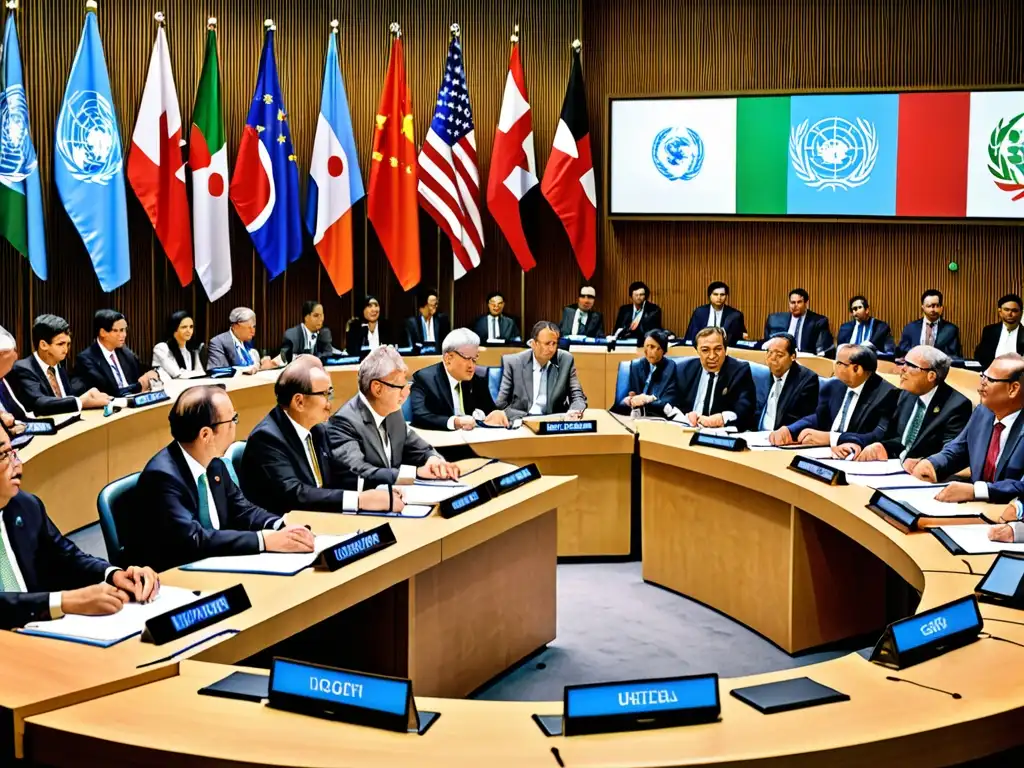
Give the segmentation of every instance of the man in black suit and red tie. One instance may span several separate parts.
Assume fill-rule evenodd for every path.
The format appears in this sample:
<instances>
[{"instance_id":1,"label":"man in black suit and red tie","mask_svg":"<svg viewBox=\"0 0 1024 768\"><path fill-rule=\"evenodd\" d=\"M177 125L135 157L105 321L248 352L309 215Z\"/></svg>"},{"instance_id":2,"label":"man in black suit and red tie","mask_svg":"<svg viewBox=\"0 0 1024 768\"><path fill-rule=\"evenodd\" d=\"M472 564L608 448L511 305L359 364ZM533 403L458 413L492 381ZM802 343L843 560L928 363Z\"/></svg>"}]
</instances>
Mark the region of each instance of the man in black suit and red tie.
<instances>
[{"instance_id":1,"label":"man in black suit and red tie","mask_svg":"<svg viewBox=\"0 0 1024 768\"><path fill-rule=\"evenodd\" d=\"M144 366L131 349L125 345L128 325L124 315L114 309L100 309L94 315L94 332L96 340L77 355L72 382L73 391L80 394L95 388L113 397L149 391L153 382L159 380L158 374L148 366Z\"/></svg>"},{"instance_id":2,"label":"man in black suit and red tie","mask_svg":"<svg viewBox=\"0 0 1024 768\"><path fill-rule=\"evenodd\" d=\"M998 300L999 323L983 327L980 343L975 348L974 359L984 367L989 366L997 356L1009 353L1024 354L1024 333L1020 332L1023 304L1020 296L1016 294L1007 294Z\"/></svg>"}]
</instances>

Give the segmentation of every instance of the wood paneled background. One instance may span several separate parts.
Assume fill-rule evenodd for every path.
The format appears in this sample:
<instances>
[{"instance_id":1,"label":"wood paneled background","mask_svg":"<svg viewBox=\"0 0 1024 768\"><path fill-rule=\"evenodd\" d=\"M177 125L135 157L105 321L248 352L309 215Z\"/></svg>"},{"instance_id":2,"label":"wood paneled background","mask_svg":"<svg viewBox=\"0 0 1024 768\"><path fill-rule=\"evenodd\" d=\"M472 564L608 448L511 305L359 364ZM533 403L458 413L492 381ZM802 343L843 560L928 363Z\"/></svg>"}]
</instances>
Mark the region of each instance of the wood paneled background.
<instances>
[{"instance_id":1,"label":"wood paneled background","mask_svg":"<svg viewBox=\"0 0 1024 768\"><path fill-rule=\"evenodd\" d=\"M1024 84L1024 15L1017 0L788 0L632 0L625 2L529 0L348 0L100 0L99 19L123 141L129 143L154 39L153 12L163 9L184 123L189 122L201 65L207 15L218 16L221 71L231 167L254 86L265 17L277 21L276 53L303 184L312 148L329 22L340 19L340 57L349 95L364 179L367 173L374 115L386 64L389 21L403 25L418 141L425 135L444 60L450 22L461 24L483 179L486 175L506 71L511 27L519 22L540 168L546 165L568 74L570 40L581 36L598 182L602 182L605 107L608 95L807 89L1004 86ZM759 329L767 312L784 309L788 289L800 285L811 291L813 308L830 316L834 330L846 317L846 298L863 291L881 317L897 327L916 317L920 290L936 286L946 293L947 317L961 326L965 347L971 350L1001 293L1022 288L1024 230L1011 226L830 222L602 222L596 282L600 309L612 316L634 278L649 283L670 327L681 330L712 278L730 282L733 304L745 311L750 328ZM306 298L319 296L337 336L357 299L335 296L312 248L279 279L268 283L244 229L232 212L233 289L211 306L199 286L180 288L139 204L128 191L133 280L109 296L101 293L84 248L61 206L52 182L53 127L82 26L83 0L22 0L19 25L34 139L40 156L49 235L50 279L44 283L31 276L26 262L5 244L0 249L0 322L26 343L32 316L48 310L69 317L79 347L88 342L93 309L111 305L125 311L131 325L129 343L144 356L163 333L164 320L175 308L192 308L203 337L221 331L232 306L249 305L259 314L258 343L274 347ZM451 288L451 253L427 215L420 216L424 282L440 287L443 307L454 305L456 323L466 323L482 311L486 293L497 287L506 292L509 313L557 319L560 306L574 299L580 275L558 220L548 210L542 217L543 250L520 295L521 271L486 214L483 265ZM356 286L380 297L386 313L395 320L413 313L415 301L400 290L365 219L365 203L356 206Z\"/></svg>"}]
</instances>

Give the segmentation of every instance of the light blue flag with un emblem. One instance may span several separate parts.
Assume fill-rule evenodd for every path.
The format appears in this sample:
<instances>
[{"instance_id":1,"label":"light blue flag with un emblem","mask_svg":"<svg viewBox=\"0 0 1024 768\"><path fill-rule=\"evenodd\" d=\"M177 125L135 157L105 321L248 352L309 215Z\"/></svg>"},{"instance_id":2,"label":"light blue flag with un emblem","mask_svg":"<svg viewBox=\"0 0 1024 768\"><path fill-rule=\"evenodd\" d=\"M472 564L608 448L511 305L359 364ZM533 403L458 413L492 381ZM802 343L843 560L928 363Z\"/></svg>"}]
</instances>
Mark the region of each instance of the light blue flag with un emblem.
<instances>
[{"instance_id":1,"label":"light blue flag with un emblem","mask_svg":"<svg viewBox=\"0 0 1024 768\"><path fill-rule=\"evenodd\" d=\"M56 125L54 169L55 179L61 201L86 246L102 289L107 293L127 282L130 276L129 248L122 146L95 14L92 10L86 12L84 29L68 81Z\"/></svg>"},{"instance_id":2,"label":"light blue flag with un emblem","mask_svg":"<svg viewBox=\"0 0 1024 768\"><path fill-rule=\"evenodd\" d=\"M39 279L45 280L47 276L46 243L38 160L32 139L19 45L13 12L8 12L3 40L3 51L0 63L0 180L0 233L15 249L28 258L32 269Z\"/></svg>"},{"instance_id":3,"label":"light blue flag with un emblem","mask_svg":"<svg viewBox=\"0 0 1024 768\"><path fill-rule=\"evenodd\" d=\"M789 161L787 191L787 210L788 214L883 216L895 216L899 97L895 94L838 94L834 95L792 96L790 106Z\"/></svg>"}]
</instances>

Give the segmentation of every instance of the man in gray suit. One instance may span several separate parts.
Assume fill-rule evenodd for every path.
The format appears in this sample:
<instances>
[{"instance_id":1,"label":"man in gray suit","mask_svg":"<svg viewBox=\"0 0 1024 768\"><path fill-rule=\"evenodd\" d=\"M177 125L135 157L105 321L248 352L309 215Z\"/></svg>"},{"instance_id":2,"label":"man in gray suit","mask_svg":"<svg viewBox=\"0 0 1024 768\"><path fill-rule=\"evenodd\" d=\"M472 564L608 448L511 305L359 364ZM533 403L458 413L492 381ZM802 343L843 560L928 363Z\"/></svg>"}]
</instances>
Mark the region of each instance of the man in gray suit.
<instances>
[{"instance_id":1,"label":"man in gray suit","mask_svg":"<svg viewBox=\"0 0 1024 768\"><path fill-rule=\"evenodd\" d=\"M266 356L260 357L258 350L252 344L256 328L256 314L251 308L239 307L232 310L229 316L230 329L212 338L208 346L207 370L215 368L245 367L250 373L275 367L275 362Z\"/></svg>"},{"instance_id":2,"label":"man in gray suit","mask_svg":"<svg viewBox=\"0 0 1024 768\"><path fill-rule=\"evenodd\" d=\"M549 321L540 321L533 326L530 343L531 350L504 356L502 360L502 378L496 404L511 420L529 415L545 415L565 412L569 418L580 419L587 405L587 400L578 379L573 356L569 352L557 349L560 333L557 325Z\"/></svg>"},{"instance_id":3,"label":"man in gray suit","mask_svg":"<svg viewBox=\"0 0 1024 768\"><path fill-rule=\"evenodd\" d=\"M458 466L445 461L428 443L408 426L401 411L402 404L410 393L409 371L397 350L389 346L382 346L370 352L360 365L358 373L358 394L339 409L328 421L328 441L331 453L331 471L340 487L346 487L360 479L373 487L380 485L410 484L417 479L456 479L460 475Z\"/></svg>"}]
</instances>

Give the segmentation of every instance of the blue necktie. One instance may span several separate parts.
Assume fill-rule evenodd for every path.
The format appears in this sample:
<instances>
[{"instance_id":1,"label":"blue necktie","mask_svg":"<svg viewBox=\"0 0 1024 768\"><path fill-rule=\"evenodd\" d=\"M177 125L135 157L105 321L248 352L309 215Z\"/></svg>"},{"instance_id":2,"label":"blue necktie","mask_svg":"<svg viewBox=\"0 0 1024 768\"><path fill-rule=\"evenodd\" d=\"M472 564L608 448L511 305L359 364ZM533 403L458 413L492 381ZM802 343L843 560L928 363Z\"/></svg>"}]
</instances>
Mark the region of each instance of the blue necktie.
<instances>
[{"instance_id":1,"label":"blue necktie","mask_svg":"<svg viewBox=\"0 0 1024 768\"><path fill-rule=\"evenodd\" d=\"M848 389L841 411L838 427L839 431L844 431L846 428L847 414L854 395L854 389Z\"/></svg>"},{"instance_id":2,"label":"blue necktie","mask_svg":"<svg viewBox=\"0 0 1024 768\"><path fill-rule=\"evenodd\" d=\"M237 365L244 366L251 365L251 361L244 347L240 343L235 345L236 351L236 357Z\"/></svg>"}]
</instances>

